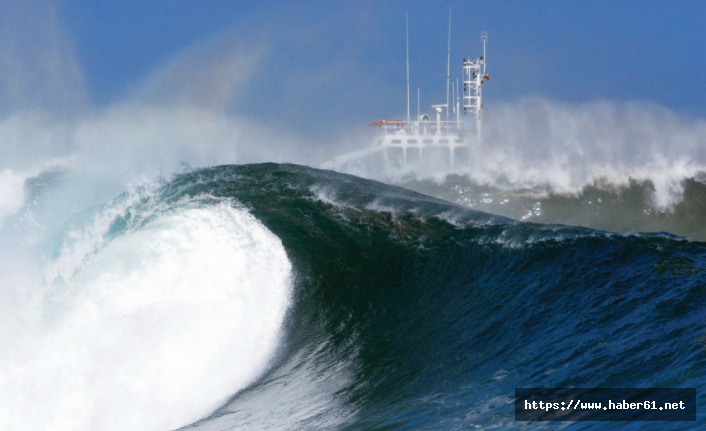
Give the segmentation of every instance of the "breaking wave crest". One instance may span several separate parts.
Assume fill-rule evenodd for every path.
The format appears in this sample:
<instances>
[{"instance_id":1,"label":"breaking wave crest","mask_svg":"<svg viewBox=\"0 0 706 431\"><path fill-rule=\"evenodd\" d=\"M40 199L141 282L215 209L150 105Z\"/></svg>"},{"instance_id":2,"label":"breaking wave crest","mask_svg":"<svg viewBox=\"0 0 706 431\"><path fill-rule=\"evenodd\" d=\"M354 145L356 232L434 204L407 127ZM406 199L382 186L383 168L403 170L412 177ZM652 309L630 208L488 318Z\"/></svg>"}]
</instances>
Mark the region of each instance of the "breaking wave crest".
<instances>
[{"instance_id":1,"label":"breaking wave crest","mask_svg":"<svg viewBox=\"0 0 706 431\"><path fill-rule=\"evenodd\" d=\"M125 196L101 209L83 225L67 232L44 271L45 282L26 294L11 317L22 321L19 332L4 335L3 344L11 348L0 356L0 421L6 429L25 430L47 429L58 430L141 430L172 429L205 416L264 370L278 342L279 333L289 303L291 266L280 240L245 210L229 201L197 197L157 207Z\"/></svg>"}]
</instances>

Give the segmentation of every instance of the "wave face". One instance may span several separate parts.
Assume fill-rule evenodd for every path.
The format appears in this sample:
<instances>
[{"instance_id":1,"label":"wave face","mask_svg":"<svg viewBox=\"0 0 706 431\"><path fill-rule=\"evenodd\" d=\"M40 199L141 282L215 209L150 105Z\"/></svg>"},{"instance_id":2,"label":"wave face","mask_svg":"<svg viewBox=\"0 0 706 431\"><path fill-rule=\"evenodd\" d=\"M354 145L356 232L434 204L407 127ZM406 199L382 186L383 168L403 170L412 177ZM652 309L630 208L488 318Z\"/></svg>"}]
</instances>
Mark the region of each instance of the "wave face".
<instances>
[{"instance_id":1,"label":"wave face","mask_svg":"<svg viewBox=\"0 0 706 431\"><path fill-rule=\"evenodd\" d=\"M291 165L268 164L208 169L183 176L164 188L161 199L181 199L206 193L219 198L237 199L281 240L296 271L293 301L284 342L270 371L208 417L189 428L202 430L241 429L408 429L517 429L511 404L515 386L639 387L646 386L705 387L706 246L667 235L616 235L580 228L524 223L461 208L427 196L346 175ZM684 429L684 424L659 424L645 429ZM604 429L629 429L628 423L605 423ZM591 429L590 423L573 423L570 429Z\"/></svg>"},{"instance_id":2,"label":"wave face","mask_svg":"<svg viewBox=\"0 0 706 431\"><path fill-rule=\"evenodd\" d=\"M698 403L704 406L706 381L706 245L665 234L618 235L574 227L515 222L396 187L343 174L293 165L264 164L216 167L184 174L153 190L129 193L74 221L75 226L62 234L44 271L47 292L17 301L27 310L40 304L39 318L22 317L38 326L29 335L8 336L13 354L1 358L0 382L13 391L0 393L0 420L18 429L168 429L219 430L252 429L493 429L546 428L594 429L593 423L515 424L512 400L515 387L697 387ZM706 424L703 409L698 409L698 423L642 423L644 429L689 429ZM632 429L635 423L601 423L601 429Z\"/></svg>"}]
</instances>

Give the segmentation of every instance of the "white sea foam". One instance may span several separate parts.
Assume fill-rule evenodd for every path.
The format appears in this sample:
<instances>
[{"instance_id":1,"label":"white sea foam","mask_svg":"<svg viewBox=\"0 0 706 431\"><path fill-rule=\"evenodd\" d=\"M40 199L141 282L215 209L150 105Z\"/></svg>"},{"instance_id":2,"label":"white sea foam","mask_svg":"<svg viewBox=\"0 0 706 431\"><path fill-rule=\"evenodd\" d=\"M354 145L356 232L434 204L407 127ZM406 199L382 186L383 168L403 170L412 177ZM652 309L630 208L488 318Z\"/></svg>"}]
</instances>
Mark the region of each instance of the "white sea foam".
<instances>
[{"instance_id":1,"label":"white sea foam","mask_svg":"<svg viewBox=\"0 0 706 431\"><path fill-rule=\"evenodd\" d=\"M706 152L703 145L706 140L706 122L674 113L664 108L646 103L599 102L577 105L564 104L540 99L528 99L515 103L496 106L488 116L484 145L475 152L473 165L467 170L474 180L493 184L502 179L516 188L548 185L555 193L578 194L585 186L598 182L624 186L630 179L651 181L655 188L654 203L659 209L665 209L681 200L682 181L706 170Z\"/></svg>"},{"instance_id":2,"label":"white sea foam","mask_svg":"<svg viewBox=\"0 0 706 431\"><path fill-rule=\"evenodd\" d=\"M67 275L68 279L39 289L30 295L16 295L13 332L0 332L6 349L0 355L0 421L7 430L145 430L172 429L202 418L262 372L275 346L289 301L291 265L279 239L247 212L224 202L206 205L191 204L158 218L99 247L81 246L89 256L80 260L74 256L79 249L64 249L74 257L59 256L56 261L67 267L53 272ZM103 241L104 230L86 229L86 243ZM17 280L16 286L26 288L37 280Z\"/></svg>"}]
</instances>

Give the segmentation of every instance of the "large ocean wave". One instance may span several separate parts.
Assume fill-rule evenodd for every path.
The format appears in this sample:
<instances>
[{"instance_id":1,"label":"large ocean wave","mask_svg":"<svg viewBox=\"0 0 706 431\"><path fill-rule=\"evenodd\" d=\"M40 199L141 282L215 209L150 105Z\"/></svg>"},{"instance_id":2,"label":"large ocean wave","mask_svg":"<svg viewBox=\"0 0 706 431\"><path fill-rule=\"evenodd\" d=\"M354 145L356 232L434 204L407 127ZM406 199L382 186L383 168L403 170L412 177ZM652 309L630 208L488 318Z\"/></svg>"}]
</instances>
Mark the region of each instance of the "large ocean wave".
<instances>
[{"instance_id":1,"label":"large ocean wave","mask_svg":"<svg viewBox=\"0 0 706 431\"><path fill-rule=\"evenodd\" d=\"M9 348L0 359L0 379L4 387L0 419L15 429L205 429L515 429L512 399L515 387L705 387L706 246L667 234L622 235L574 227L525 223L468 209L407 190L342 174L293 165L268 164L218 167L186 173L154 187L137 189L74 216L35 247L46 251L39 278L20 279L23 256L3 251L14 267L3 266L3 272L16 277L3 291L13 327L1 334ZM69 180L57 174L37 183L28 194L41 201L36 191ZM659 423L644 429L692 429L696 423ZM28 222L26 214L8 219L4 233ZM604 429L629 429L631 423L602 423ZM572 423L569 429L589 429L592 425ZM698 405L706 401L699 391Z\"/></svg>"},{"instance_id":2,"label":"large ocean wave","mask_svg":"<svg viewBox=\"0 0 706 431\"><path fill-rule=\"evenodd\" d=\"M258 24L235 28L189 46L139 80L118 85L112 100L95 100L54 1L1 3L6 21L0 34L9 47L0 64L0 180L0 430L66 430L415 429L593 429L586 423L519 425L513 421L513 388L524 386L641 387L695 387L699 396L697 423L601 423L604 429L705 429L706 307L706 217L706 121L643 102L600 102L568 104L538 99L489 104L484 110L483 139L466 149L466 163L451 169L403 169L384 179L378 160L360 160L339 168L358 177L293 165L212 166L232 163L287 162L317 166L346 152L370 153L360 112L378 112L382 104L345 106L346 116L326 115L329 85L297 85L318 80L307 74L294 77L294 98L265 112L248 101L260 101L268 47ZM360 178L382 179L427 195Z\"/></svg>"}]
</instances>

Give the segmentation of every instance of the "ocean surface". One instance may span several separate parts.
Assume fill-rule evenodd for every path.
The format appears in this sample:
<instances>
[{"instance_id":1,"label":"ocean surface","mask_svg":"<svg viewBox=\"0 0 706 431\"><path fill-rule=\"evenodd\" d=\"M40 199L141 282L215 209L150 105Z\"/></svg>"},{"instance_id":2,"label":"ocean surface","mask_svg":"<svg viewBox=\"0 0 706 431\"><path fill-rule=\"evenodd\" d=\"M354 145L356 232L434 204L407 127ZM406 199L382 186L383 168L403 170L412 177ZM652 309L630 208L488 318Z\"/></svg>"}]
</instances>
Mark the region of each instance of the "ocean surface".
<instances>
[{"instance_id":1,"label":"ocean surface","mask_svg":"<svg viewBox=\"0 0 706 431\"><path fill-rule=\"evenodd\" d=\"M53 184L70 181L60 173L42 175L30 184L29 209L4 224L5 243L42 255L40 288L4 294L2 311L12 318L0 334L10 349L0 355L1 420L15 430L55 429L322 430L489 430L522 429L689 430L706 428L706 252L702 204L687 193L683 205L700 207L693 221L669 233L636 233L658 216L645 213L638 195L630 205L617 203L610 193L588 198L609 215L593 218L585 212L550 210L518 221L537 201L535 196L515 200L497 215L479 211L500 208L501 197L451 178L446 184L410 180L406 185L450 201L355 176L290 164L254 164L189 170L149 188L137 187L52 224L52 201L71 198L58 193ZM697 387L697 422L514 422L515 387ZM21 255L4 246L2 270L27 264ZM625 234L568 225L568 212L587 219L584 224ZM576 197L566 207L596 208ZM544 197L539 206L560 208L556 200ZM54 226L33 237L31 226ZM11 272L17 285L33 285Z\"/></svg>"},{"instance_id":2,"label":"ocean surface","mask_svg":"<svg viewBox=\"0 0 706 431\"><path fill-rule=\"evenodd\" d=\"M465 175L451 174L440 180L424 179L411 175L396 182L407 188L444 199L459 205L508 217L518 220L545 223L557 223L622 233L653 232L667 232L703 242L706 238L706 179L702 174L676 181L675 201L665 207L655 202L655 183L649 179L637 180L631 179L619 185L602 180L595 180L573 193L558 193L548 186L515 187L509 184L482 184Z\"/></svg>"}]
</instances>

